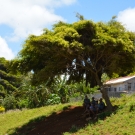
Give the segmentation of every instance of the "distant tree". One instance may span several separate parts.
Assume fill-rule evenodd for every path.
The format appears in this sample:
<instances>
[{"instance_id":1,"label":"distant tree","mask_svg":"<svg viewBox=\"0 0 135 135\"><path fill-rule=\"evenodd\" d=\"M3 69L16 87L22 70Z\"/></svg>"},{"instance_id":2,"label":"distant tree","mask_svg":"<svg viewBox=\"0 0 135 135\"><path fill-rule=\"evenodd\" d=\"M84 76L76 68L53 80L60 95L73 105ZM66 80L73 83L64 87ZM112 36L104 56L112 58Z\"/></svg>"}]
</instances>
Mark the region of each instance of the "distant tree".
<instances>
[{"instance_id":1,"label":"distant tree","mask_svg":"<svg viewBox=\"0 0 135 135\"><path fill-rule=\"evenodd\" d=\"M7 94L11 94L13 92L17 91L17 87L18 88L20 84L19 85L20 79L20 78L15 75L11 74L9 68L8 70L9 61L4 58L0 58L0 96L2 96L4 98Z\"/></svg>"},{"instance_id":2,"label":"distant tree","mask_svg":"<svg viewBox=\"0 0 135 135\"><path fill-rule=\"evenodd\" d=\"M106 23L100 22L94 23L93 21L80 19L81 20L72 24L68 24L63 22L60 22L54 25L52 30L45 29L43 33L39 36L35 36L33 35L29 36L24 45L22 50L20 52L17 60L12 62L12 66L17 68L20 72L26 73L32 70L34 74L33 79L33 84L37 84L45 82L49 77L52 82L56 75L69 74L69 81L79 82L84 79L86 80L86 87L89 82L91 87L99 85L102 95L105 100L109 110L112 110L112 105L110 101L106 91L103 86L103 82L101 80L102 73L106 73L110 78L114 73L123 76L128 74L132 71L135 66L135 47L133 43L135 39L135 34L126 30L122 25L113 18L113 19Z\"/></svg>"}]
</instances>

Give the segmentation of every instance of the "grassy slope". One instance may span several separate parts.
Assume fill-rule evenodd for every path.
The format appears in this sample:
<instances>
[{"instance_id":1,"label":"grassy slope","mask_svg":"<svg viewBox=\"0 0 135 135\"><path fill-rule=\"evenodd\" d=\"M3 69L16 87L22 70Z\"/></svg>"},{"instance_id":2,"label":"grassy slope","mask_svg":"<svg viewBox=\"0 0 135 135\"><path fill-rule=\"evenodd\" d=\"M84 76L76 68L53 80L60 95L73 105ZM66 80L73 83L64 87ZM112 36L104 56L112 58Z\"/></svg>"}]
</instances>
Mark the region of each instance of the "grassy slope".
<instances>
[{"instance_id":1,"label":"grassy slope","mask_svg":"<svg viewBox=\"0 0 135 135\"><path fill-rule=\"evenodd\" d=\"M72 105L70 104L58 104L60 105L56 105L44 107L33 109L26 110L28 109L26 109L21 111L19 110L13 111L9 111L6 113L0 114L0 135L5 135L6 133L10 134L8 133L13 133L15 130L15 128L20 127L25 124L29 122L31 120L45 116L47 116L53 113L54 112L56 112L63 109L64 106ZM74 103L72 104L76 106L80 104L78 103Z\"/></svg>"},{"instance_id":2,"label":"grassy slope","mask_svg":"<svg viewBox=\"0 0 135 135\"><path fill-rule=\"evenodd\" d=\"M111 98L113 105L118 105L118 108L115 113L112 113L108 118L107 116L104 120L100 120L100 119L95 123L90 122L88 126L83 129L81 129L75 133L73 134L76 135L110 135L135 135L135 95L131 95L133 96L124 96L120 98ZM66 133L63 135L68 135L73 133Z\"/></svg>"},{"instance_id":3,"label":"grassy slope","mask_svg":"<svg viewBox=\"0 0 135 135\"><path fill-rule=\"evenodd\" d=\"M120 135L134 135L135 133L135 95L133 96L124 96L120 98L112 98L111 100L113 104L113 105L117 105L119 106L116 112L107 117L103 120L100 120L100 119L95 123L90 122L88 126L82 129L80 129L79 131L77 127L73 127L77 129L75 133L69 132L65 133L65 135L73 134L76 135ZM5 135L5 134L10 132L10 133L14 132L14 128L19 127L27 123L31 120L38 117L47 116L54 112L59 111L57 110L62 110L64 106L73 105L81 105L81 103L74 103L72 104L68 104L51 106L38 108L34 109L19 111L10 111L7 113L0 114L0 135Z\"/></svg>"}]
</instances>

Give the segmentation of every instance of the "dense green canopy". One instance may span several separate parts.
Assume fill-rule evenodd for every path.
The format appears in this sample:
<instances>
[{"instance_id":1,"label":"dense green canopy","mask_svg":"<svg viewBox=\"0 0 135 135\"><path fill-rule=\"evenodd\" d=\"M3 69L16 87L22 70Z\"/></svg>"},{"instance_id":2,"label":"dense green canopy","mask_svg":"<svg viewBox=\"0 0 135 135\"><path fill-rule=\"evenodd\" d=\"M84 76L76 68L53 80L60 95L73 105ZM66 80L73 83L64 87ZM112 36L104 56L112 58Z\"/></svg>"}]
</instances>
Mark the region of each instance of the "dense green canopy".
<instances>
[{"instance_id":1,"label":"dense green canopy","mask_svg":"<svg viewBox=\"0 0 135 135\"><path fill-rule=\"evenodd\" d=\"M37 84L42 83L48 80L48 79L52 80L57 75L65 74L69 75L69 81L79 81L85 78L87 86L88 81L91 85L91 87L98 85L102 87L101 77L103 73L107 73L111 77L112 73L116 73L122 76L126 75L133 71L135 64L135 45L134 47L135 34L126 30L121 24L114 19L113 19L106 23L100 22L96 23L92 21L88 20L81 20L72 24L68 24L63 22L60 22L54 25L52 30L44 29L44 33L39 36L32 35L28 37L24 45L22 50L20 51L18 59L17 59L12 62L12 66L17 67L21 72L26 73L32 70L34 75L33 78L33 84ZM108 105L110 104L107 95L105 94L105 90L101 90L102 93Z\"/></svg>"},{"instance_id":2,"label":"dense green canopy","mask_svg":"<svg viewBox=\"0 0 135 135\"><path fill-rule=\"evenodd\" d=\"M1 96L4 97L8 94L12 94L10 93L17 91L17 87L19 87L20 83L19 85L20 79L18 77L10 73L10 71L8 69L9 61L4 58L0 58L0 98Z\"/></svg>"}]
</instances>

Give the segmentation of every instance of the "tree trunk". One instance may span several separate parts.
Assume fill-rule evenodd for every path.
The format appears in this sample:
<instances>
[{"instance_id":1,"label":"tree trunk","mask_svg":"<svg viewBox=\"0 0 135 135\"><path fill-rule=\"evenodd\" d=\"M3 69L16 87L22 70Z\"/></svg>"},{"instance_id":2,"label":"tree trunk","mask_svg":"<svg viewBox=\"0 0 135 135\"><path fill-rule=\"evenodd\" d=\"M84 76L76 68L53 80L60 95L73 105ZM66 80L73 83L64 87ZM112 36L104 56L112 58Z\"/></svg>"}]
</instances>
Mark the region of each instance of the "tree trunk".
<instances>
[{"instance_id":1,"label":"tree trunk","mask_svg":"<svg viewBox=\"0 0 135 135\"><path fill-rule=\"evenodd\" d=\"M107 106L107 110L110 111L112 111L113 108L109 98L108 94L103 85L97 74L96 73L96 78L97 84L98 84L100 88L100 92L102 93L102 97L105 101Z\"/></svg>"},{"instance_id":2,"label":"tree trunk","mask_svg":"<svg viewBox=\"0 0 135 135\"><path fill-rule=\"evenodd\" d=\"M107 110L110 111L112 111L113 108L111 103L107 92L104 87L105 86L102 86L100 92L101 90L102 96L103 97L105 101L107 106Z\"/></svg>"}]
</instances>

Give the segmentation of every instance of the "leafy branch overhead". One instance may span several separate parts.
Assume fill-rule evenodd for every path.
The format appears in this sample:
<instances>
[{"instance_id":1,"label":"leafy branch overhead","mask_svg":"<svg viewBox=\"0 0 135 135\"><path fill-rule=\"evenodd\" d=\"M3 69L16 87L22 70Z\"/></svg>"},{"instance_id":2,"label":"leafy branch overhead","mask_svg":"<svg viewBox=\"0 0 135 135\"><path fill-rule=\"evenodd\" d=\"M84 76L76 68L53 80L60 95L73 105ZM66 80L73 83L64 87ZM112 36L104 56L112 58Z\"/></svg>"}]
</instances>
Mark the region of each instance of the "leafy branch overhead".
<instances>
[{"instance_id":1,"label":"leafy branch overhead","mask_svg":"<svg viewBox=\"0 0 135 135\"><path fill-rule=\"evenodd\" d=\"M74 79L75 80L79 78L82 79L85 73L88 81L90 81L90 73L94 74L95 73L99 74L99 80L101 77L102 73L106 73L110 75L114 72L121 74L127 74L128 71L126 69L133 66L134 54L133 56L134 51L134 47L133 42L135 38L135 34L126 30L120 23L112 19L112 20L107 23L100 22L96 23L88 20L83 20L76 22L72 24L68 24L63 22L60 22L54 25L52 30L45 29L42 35L38 36L30 35L23 46L23 49L20 51L18 59L19 63L18 65L18 69L23 72L27 72L32 70L34 73L34 79L39 78L35 81L45 81L49 78L55 77L55 75L67 73L70 75L70 79ZM123 71L124 68L124 73Z\"/></svg>"}]
</instances>

